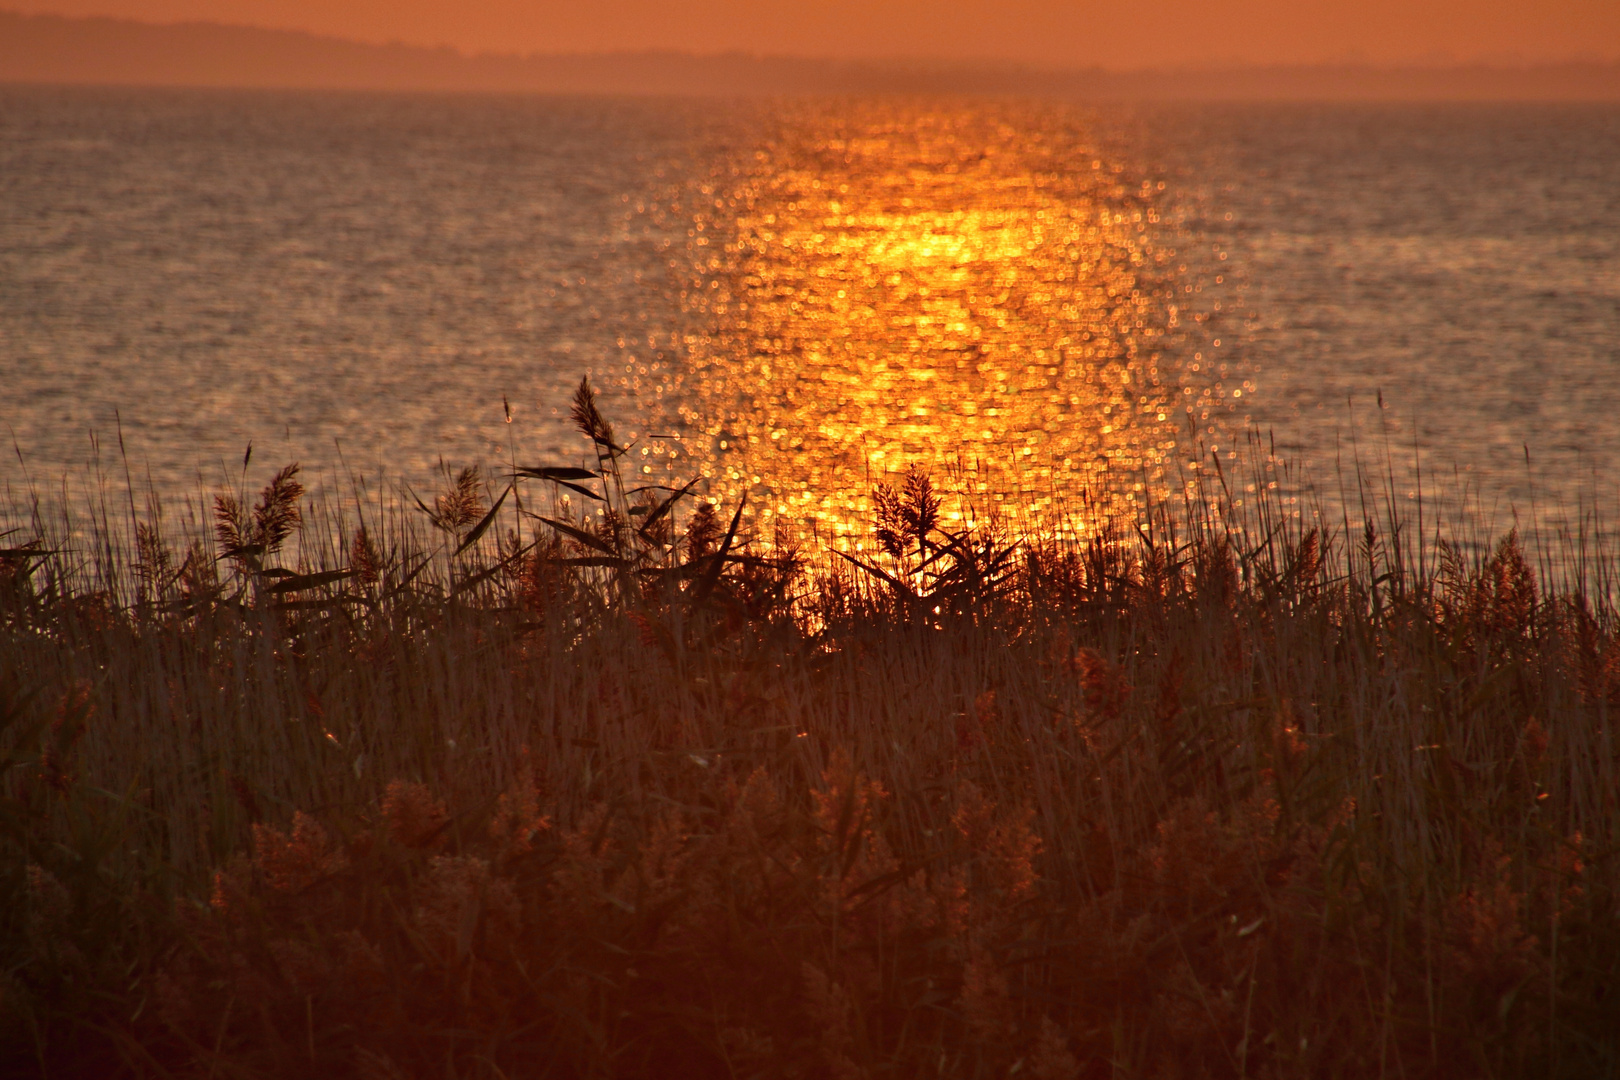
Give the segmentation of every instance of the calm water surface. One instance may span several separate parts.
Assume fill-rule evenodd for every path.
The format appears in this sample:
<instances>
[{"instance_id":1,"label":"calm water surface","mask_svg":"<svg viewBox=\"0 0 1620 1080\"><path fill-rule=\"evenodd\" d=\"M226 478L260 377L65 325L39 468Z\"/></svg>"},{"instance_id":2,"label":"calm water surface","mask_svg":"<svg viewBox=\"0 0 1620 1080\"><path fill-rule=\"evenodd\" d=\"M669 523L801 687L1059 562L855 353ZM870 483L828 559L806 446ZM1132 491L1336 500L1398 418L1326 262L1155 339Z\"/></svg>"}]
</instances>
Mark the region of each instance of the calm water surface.
<instances>
[{"instance_id":1,"label":"calm water surface","mask_svg":"<svg viewBox=\"0 0 1620 1080\"><path fill-rule=\"evenodd\" d=\"M250 440L258 467L299 459L319 473L380 472L428 487L441 463L578 461L584 449L559 420L572 384L589 372L645 454L637 464L656 479L705 473L716 495L748 490L758 521L848 531L872 481L919 463L1013 510L1072 505L1080 491L1125 504L1183 480L1201 442L1230 454L1248 423L1273 433L1279 453L1324 479L1353 454L1392 447L1400 495L1444 481L1498 514L1574 507L1583 494L1612 499L1620 460L1620 109L1587 107L1274 107L1099 109L1054 103L915 100L749 103L84 91L0 89L0 419L18 448L0 471L14 492L80 467L95 453L122 478L115 442L120 426L132 471L163 493L191 493L234 476Z\"/></svg>"}]
</instances>

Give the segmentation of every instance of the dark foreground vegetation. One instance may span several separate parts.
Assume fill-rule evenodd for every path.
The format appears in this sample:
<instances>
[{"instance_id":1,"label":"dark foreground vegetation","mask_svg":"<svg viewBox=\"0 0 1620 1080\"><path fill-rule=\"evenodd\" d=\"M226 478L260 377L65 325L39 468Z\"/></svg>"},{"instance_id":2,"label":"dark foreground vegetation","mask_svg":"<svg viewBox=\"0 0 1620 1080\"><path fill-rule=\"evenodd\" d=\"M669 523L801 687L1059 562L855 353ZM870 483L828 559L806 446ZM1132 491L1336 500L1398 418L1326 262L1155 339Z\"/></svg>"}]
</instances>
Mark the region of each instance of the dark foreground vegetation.
<instances>
[{"instance_id":1,"label":"dark foreground vegetation","mask_svg":"<svg viewBox=\"0 0 1620 1080\"><path fill-rule=\"evenodd\" d=\"M429 505L308 518L295 471L216 505L209 540L169 538L157 512L102 517L87 542L23 516L0 556L0 1068L26 1076L295 1077L1601 1077L1620 1070L1620 920L1615 902L1620 642L1603 555L1536 569L1515 534L1473 549L1391 518L1356 530L1308 528L1263 497L1240 506L1215 475L1204 494L1073 542L1015 537L992 522L945 528L923 477L877 493L875 542L858 558L743 542L737 517L668 490L625 490L612 433L583 393L575 417L597 447L601 470L522 469L492 492L470 471ZM607 514L551 510L558 492Z\"/></svg>"}]
</instances>

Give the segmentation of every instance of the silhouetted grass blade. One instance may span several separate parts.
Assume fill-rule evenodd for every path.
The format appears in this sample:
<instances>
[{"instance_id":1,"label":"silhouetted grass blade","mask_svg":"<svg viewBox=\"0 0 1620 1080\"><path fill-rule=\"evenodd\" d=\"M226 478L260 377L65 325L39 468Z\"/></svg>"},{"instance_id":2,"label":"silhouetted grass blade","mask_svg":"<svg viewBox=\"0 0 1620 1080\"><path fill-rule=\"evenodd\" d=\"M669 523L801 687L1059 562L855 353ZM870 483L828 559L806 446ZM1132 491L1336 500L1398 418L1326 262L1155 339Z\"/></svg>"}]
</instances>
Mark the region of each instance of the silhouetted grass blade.
<instances>
[{"instance_id":1,"label":"silhouetted grass blade","mask_svg":"<svg viewBox=\"0 0 1620 1080\"><path fill-rule=\"evenodd\" d=\"M578 484L563 480L554 480L553 482L559 486L579 493L591 499L598 501L605 501L602 496Z\"/></svg>"},{"instance_id":2,"label":"silhouetted grass blade","mask_svg":"<svg viewBox=\"0 0 1620 1080\"><path fill-rule=\"evenodd\" d=\"M414 491L410 491L411 498L422 512L431 520L435 520L437 516L435 511L431 509L419 498Z\"/></svg>"},{"instance_id":3,"label":"silhouetted grass blade","mask_svg":"<svg viewBox=\"0 0 1620 1080\"><path fill-rule=\"evenodd\" d=\"M706 601L718 582L731 547L734 542L746 502L746 492L739 499L738 505L726 533L718 550L712 557L712 562L695 589L694 603L700 604Z\"/></svg>"},{"instance_id":4,"label":"silhouetted grass blade","mask_svg":"<svg viewBox=\"0 0 1620 1080\"><path fill-rule=\"evenodd\" d=\"M453 597L460 595L493 577L497 573L506 569L519 560L535 547L535 543L531 542L504 557L461 580L449 593Z\"/></svg>"},{"instance_id":5,"label":"silhouetted grass blade","mask_svg":"<svg viewBox=\"0 0 1620 1080\"><path fill-rule=\"evenodd\" d=\"M599 477L599 473L592 470L575 467L519 467L514 470L514 475L531 478L556 481L592 479Z\"/></svg>"},{"instance_id":6,"label":"silhouetted grass blade","mask_svg":"<svg viewBox=\"0 0 1620 1080\"><path fill-rule=\"evenodd\" d=\"M600 474L591 470L572 467L521 467L514 470L513 477L541 479L579 493L593 500L603 501L603 496L573 481L600 478Z\"/></svg>"},{"instance_id":7,"label":"silhouetted grass blade","mask_svg":"<svg viewBox=\"0 0 1620 1080\"><path fill-rule=\"evenodd\" d=\"M455 550L454 555L459 556L481 538L496 518L501 508L513 488L510 483L491 508L479 522L473 527Z\"/></svg>"},{"instance_id":8,"label":"silhouetted grass blade","mask_svg":"<svg viewBox=\"0 0 1620 1080\"><path fill-rule=\"evenodd\" d=\"M671 494L648 513L638 529L645 538L649 528L670 512L676 502L690 491L698 482L700 478L694 477L691 481Z\"/></svg>"},{"instance_id":9,"label":"silhouetted grass blade","mask_svg":"<svg viewBox=\"0 0 1620 1080\"><path fill-rule=\"evenodd\" d=\"M339 582L354 576L356 571L350 569L345 569L305 574L297 574L289 573L283 576L266 590L269 594L276 595L310 590Z\"/></svg>"},{"instance_id":10,"label":"silhouetted grass blade","mask_svg":"<svg viewBox=\"0 0 1620 1080\"><path fill-rule=\"evenodd\" d=\"M835 554L869 574L887 583L898 593L909 600L917 600L917 593L908 585L878 566L841 551L834 551Z\"/></svg>"},{"instance_id":11,"label":"silhouetted grass blade","mask_svg":"<svg viewBox=\"0 0 1620 1080\"><path fill-rule=\"evenodd\" d=\"M25 547L0 549L0 558L15 559L26 559L43 557L61 553L61 549L48 549L24 546Z\"/></svg>"},{"instance_id":12,"label":"silhouetted grass blade","mask_svg":"<svg viewBox=\"0 0 1620 1080\"><path fill-rule=\"evenodd\" d=\"M537 515L539 519L565 535L588 547L592 548L607 555L617 557L613 549L598 537L592 534L567 523L553 518Z\"/></svg>"},{"instance_id":13,"label":"silhouetted grass blade","mask_svg":"<svg viewBox=\"0 0 1620 1080\"><path fill-rule=\"evenodd\" d=\"M432 555L425 555L418 561L417 565L413 568L391 587L390 594L396 594L402 591L418 577L432 562Z\"/></svg>"}]
</instances>

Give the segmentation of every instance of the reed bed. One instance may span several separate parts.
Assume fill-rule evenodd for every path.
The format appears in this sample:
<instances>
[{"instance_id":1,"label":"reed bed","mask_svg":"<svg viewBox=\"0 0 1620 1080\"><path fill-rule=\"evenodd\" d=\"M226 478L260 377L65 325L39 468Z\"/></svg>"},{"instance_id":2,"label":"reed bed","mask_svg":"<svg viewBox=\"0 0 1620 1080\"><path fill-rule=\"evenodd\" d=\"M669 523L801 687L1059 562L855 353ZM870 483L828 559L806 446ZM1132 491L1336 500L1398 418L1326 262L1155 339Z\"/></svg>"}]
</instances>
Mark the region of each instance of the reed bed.
<instances>
[{"instance_id":1,"label":"reed bed","mask_svg":"<svg viewBox=\"0 0 1620 1080\"><path fill-rule=\"evenodd\" d=\"M1272 493L1258 457L1243 475L1215 466L1142 515L1042 536L990 520L946 530L931 482L919 473L874 493L873 544L860 554L748 539L736 508L703 504L690 489L627 490L611 428L582 384L574 414L598 467L461 472L434 499L311 511L291 467L213 501L211 529L167 532L159 507L128 505L75 530L24 506L0 555L0 1063L20 1074L261 1077L1600 1077L1620 1071L1620 923L1615 906L1620 660L1613 553L1577 534L1562 552L1403 517L1391 493L1360 477L1368 513L1325 529Z\"/></svg>"}]
</instances>

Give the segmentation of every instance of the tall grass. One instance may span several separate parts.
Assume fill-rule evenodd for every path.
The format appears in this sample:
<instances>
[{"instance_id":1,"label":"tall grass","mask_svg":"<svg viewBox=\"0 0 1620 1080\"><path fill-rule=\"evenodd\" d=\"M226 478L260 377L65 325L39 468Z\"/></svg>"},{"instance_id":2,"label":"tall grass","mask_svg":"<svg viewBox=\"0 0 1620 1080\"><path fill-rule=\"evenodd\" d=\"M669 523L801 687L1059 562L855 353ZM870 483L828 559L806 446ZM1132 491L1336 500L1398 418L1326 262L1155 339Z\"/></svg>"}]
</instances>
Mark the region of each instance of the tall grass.
<instances>
[{"instance_id":1,"label":"tall grass","mask_svg":"<svg viewBox=\"0 0 1620 1080\"><path fill-rule=\"evenodd\" d=\"M1264 459L1191 476L1175 502L1052 535L940 523L939 496L920 474L875 493L874 544L861 554L763 543L745 536L738 507L709 507L687 490L625 488L613 432L582 385L574 417L597 457L595 470L536 465L454 475L434 499L311 508L291 468L217 498L210 529L173 530L152 505L105 511L72 543L35 503L0 543L0 934L5 1062L50 1075L423 1076L1604 1076L1620 1071L1620 923L1615 909L1620 655L1611 552L1590 547L1538 559L1516 533L1485 539L1407 516L1371 476L1359 478L1368 514L1323 528L1269 489Z\"/></svg>"}]
</instances>

